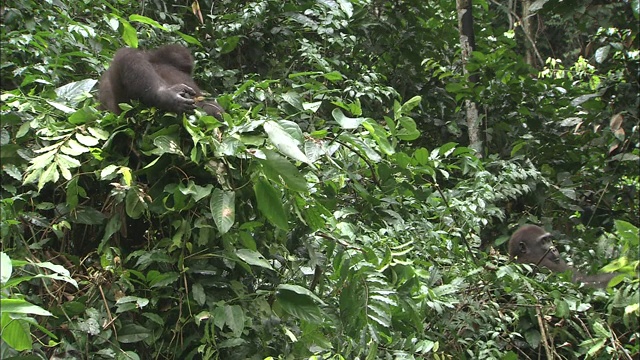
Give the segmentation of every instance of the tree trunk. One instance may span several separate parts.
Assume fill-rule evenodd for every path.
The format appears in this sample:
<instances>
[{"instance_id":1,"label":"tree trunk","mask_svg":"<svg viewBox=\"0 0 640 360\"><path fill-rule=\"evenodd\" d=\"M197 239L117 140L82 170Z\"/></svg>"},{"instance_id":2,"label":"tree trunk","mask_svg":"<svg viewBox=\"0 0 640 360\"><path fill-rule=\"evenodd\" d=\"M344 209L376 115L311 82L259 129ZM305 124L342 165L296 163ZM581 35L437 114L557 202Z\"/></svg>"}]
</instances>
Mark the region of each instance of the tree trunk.
<instances>
[{"instance_id":1,"label":"tree trunk","mask_svg":"<svg viewBox=\"0 0 640 360\"><path fill-rule=\"evenodd\" d=\"M456 0L458 16L458 23L460 35L460 41L462 52L462 61L464 74L468 75L469 86L472 87L477 80L477 75L473 74L470 75L466 66L471 55L471 52L475 50L475 37L473 27L472 4L472 0ZM480 136L480 123L476 103L469 99L465 100L466 118L468 129L469 143L469 147L476 150L476 156L483 157L483 145Z\"/></svg>"},{"instance_id":2,"label":"tree trunk","mask_svg":"<svg viewBox=\"0 0 640 360\"><path fill-rule=\"evenodd\" d=\"M530 12L531 0L522 0L522 27L525 37L528 41L525 41L526 47L525 62L531 66L535 66L534 44L535 38L535 34L533 34L533 30L532 21L533 18Z\"/></svg>"}]
</instances>

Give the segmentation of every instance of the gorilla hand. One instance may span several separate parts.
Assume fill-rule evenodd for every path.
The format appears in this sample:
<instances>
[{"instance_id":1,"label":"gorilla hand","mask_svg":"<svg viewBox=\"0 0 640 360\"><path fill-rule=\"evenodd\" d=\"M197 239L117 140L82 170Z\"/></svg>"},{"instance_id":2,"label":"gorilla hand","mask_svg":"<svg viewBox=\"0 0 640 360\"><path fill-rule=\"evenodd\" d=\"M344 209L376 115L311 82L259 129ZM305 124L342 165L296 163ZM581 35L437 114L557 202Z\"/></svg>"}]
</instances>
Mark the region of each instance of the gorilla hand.
<instances>
[{"instance_id":1,"label":"gorilla hand","mask_svg":"<svg viewBox=\"0 0 640 360\"><path fill-rule=\"evenodd\" d=\"M178 84L167 87L162 87L158 89L158 104L162 106L165 110L175 111L179 113L185 113L192 112L196 107L194 98L196 95L196 91L192 88L184 84Z\"/></svg>"}]
</instances>

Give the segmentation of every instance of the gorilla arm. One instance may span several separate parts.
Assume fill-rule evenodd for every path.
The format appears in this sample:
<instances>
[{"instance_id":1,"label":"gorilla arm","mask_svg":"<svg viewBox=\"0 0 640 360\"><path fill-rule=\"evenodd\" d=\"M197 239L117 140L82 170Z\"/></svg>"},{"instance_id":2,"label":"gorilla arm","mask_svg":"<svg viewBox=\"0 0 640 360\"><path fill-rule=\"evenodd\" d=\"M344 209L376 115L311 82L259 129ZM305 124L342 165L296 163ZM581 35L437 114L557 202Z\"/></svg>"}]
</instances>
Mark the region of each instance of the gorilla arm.
<instances>
[{"instance_id":1,"label":"gorilla arm","mask_svg":"<svg viewBox=\"0 0 640 360\"><path fill-rule=\"evenodd\" d=\"M590 275L585 275L578 272L574 270L572 281L576 282L580 282L590 287L602 288L606 288L608 284L614 277L618 275L618 273L606 273Z\"/></svg>"}]
</instances>

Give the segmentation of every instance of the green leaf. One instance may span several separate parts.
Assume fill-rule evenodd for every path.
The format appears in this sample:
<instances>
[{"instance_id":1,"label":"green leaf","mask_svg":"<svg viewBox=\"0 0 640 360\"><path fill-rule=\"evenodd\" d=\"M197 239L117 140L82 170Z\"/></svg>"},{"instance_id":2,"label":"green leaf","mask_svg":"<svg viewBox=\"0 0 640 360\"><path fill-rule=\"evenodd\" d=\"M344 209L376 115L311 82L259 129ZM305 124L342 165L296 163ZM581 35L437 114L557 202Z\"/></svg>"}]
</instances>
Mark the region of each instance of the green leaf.
<instances>
[{"instance_id":1,"label":"green leaf","mask_svg":"<svg viewBox=\"0 0 640 360\"><path fill-rule=\"evenodd\" d=\"M155 313L150 312L144 313L141 315L147 318L153 322L161 326L164 326L165 322L162 317Z\"/></svg>"},{"instance_id":2,"label":"green leaf","mask_svg":"<svg viewBox=\"0 0 640 360\"><path fill-rule=\"evenodd\" d=\"M83 297L77 297L82 300L80 301L68 301L63 303L62 306L63 309L65 314L71 317L74 317L81 314L86 311L86 305L81 301L87 301L82 298ZM54 313L54 314L59 316L59 314L55 312Z\"/></svg>"},{"instance_id":3,"label":"green leaf","mask_svg":"<svg viewBox=\"0 0 640 360\"><path fill-rule=\"evenodd\" d=\"M128 325L123 326L118 332L118 341L122 343L132 343L139 342L147 338L152 335L151 330L145 327L136 324L128 323Z\"/></svg>"},{"instance_id":4,"label":"green leaf","mask_svg":"<svg viewBox=\"0 0 640 360\"><path fill-rule=\"evenodd\" d=\"M322 101L317 101L315 102L305 102L302 104L303 108L305 111L309 111L309 110L314 113L315 113L319 110L321 105L322 105Z\"/></svg>"},{"instance_id":5,"label":"green leaf","mask_svg":"<svg viewBox=\"0 0 640 360\"><path fill-rule=\"evenodd\" d=\"M273 224L283 230L288 231L288 218L283 206L281 194L266 180L261 177L254 185L254 191L260 212Z\"/></svg>"},{"instance_id":6,"label":"green leaf","mask_svg":"<svg viewBox=\"0 0 640 360\"><path fill-rule=\"evenodd\" d=\"M524 334L527 342L532 348L536 348L540 345L541 337L539 330L531 329Z\"/></svg>"},{"instance_id":7,"label":"green leaf","mask_svg":"<svg viewBox=\"0 0 640 360\"><path fill-rule=\"evenodd\" d=\"M225 307L229 305L226 305L222 306L216 306L212 312L212 319L214 324L218 329L222 330L224 327L226 321L225 308Z\"/></svg>"},{"instance_id":8,"label":"green leaf","mask_svg":"<svg viewBox=\"0 0 640 360\"><path fill-rule=\"evenodd\" d=\"M389 142L388 137L387 139L388 134L386 130L376 122L371 119L369 119L362 123L363 127L369 131L371 135L378 145L381 151L382 151L387 155L392 155L396 152L393 147Z\"/></svg>"},{"instance_id":9,"label":"green leaf","mask_svg":"<svg viewBox=\"0 0 640 360\"><path fill-rule=\"evenodd\" d=\"M93 127L88 127L87 130L90 134L96 138L104 141L108 139L110 135L110 133L106 130L101 128Z\"/></svg>"},{"instance_id":10,"label":"green leaf","mask_svg":"<svg viewBox=\"0 0 640 360\"><path fill-rule=\"evenodd\" d=\"M419 164L424 166L424 165L428 164L429 160L429 151L426 149L421 147L421 148L416 149L413 156Z\"/></svg>"},{"instance_id":11,"label":"green leaf","mask_svg":"<svg viewBox=\"0 0 640 360\"><path fill-rule=\"evenodd\" d=\"M438 149L438 154L442 155L446 157L450 155L454 151L456 146L457 146L457 143L453 142L450 142L443 145L439 148Z\"/></svg>"},{"instance_id":12,"label":"green leaf","mask_svg":"<svg viewBox=\"0 0 640 360\"><path fill-rule=\"evenodd\" d=\"M177 31L175 32L184 40L189 44L197 45L198 46L202 46L201 42L196 38L190 35L182 33L183 32Z\"/></svg>"},{"instance_id":13,"label":"green leaf","mask_svg":"<svg viewBox=\"0 0 640 360\"><path fill-rule=\"evenodd\" d=\"M55 184L59 178L59 172L57 171L57 167L55 163L51 163L48 168L44 170L38 182L38 191L42 190L43 187L49 182L54 182Z\"/></svg>"},{"instance_id":14,"label":"green leaf","mask_svg":"<svg viewBox=\"0 0 640 360\"><path fill-rule=\"evenodd\" d=\"M195 184L191 179L185 187L182 183L178 186L179 191L184 195L191 195L194 201L197 202L202 199L210 195L213 189L213 184L208 184L205 186L200 186Z\"/></svg>"},{"instance_id":15,"label":"green leaf","mask_svg":"<svg viewBox=\"0 0 640 360\"><path fill-rule=\"evenodd\" d=\"M303 103L301 98L299 94L296 92L291 91L283 94L282 95L283 100L290 105L296 109L296 110L303 111L305 110L302 104Z\"/></svg>"},{"instance_id":16,"label":"green leaf","mask_svg":"<svg viewBox=\"0 0 640 360\"><path fill-rule=\"evenodd\" d=\"M360 138L347 133L343 133L339 135L339 139L345 142L353 145L357 148L364 152L368 158L374 162L381 162L382 158L376 151L369 146Z\"/></svg>"},{"instance_id":17,"label":"green leaf","mask_svg":"<svg viewBox=\"0 0 640 360\"><path fill-rule=\"evenodd\" d=\"M120 216L116 214L111 217L108 221L104 230L104 234L98 247L98 253L102 253L104 247L109 239L116 233L121 229L122 224Z\"/></svg>"},{"instance_id":18,"label":"green leaf","mask_svg":"<svg viewBox=\"0 0 640 360\"><path fill-rule=\"evenodd\" d=\"M276 294L276 298L281 308L289 314L302 320L312 323L321 323L324 319L322 311L315 301L316 296L307 290L296 285L279 285Z\"/></svg>"},{"instance_id":19,"label":"green leaf","mask_svg":"<svg viewBox=\"0 0 640 360\"><path fill-rule=\"evenodd\" d=\"M178 139L172 136L161 135L154 138L153 143L157 148L151 151L150 154L161 155L167 153L175 154L186 157L180 148L179 144Z\"/></svg>"},{"instance_id":20,"label":"green leaf","mask_svg":"<svg viewBox=\"0 0 640 360\"><path fill-rule=\"evenodd\" d=\"M332 82L335 82L340 81L343 79L343 75L339 72L337 71L333 71L322 75L328 80Z\"/></svg>"},{"instance_id":21,"label":"green leaf","mask_svg":"<svg viewBox=\"0 0 640 360\"><path fill-rule=\"evenodd\" d=\"M240 337L244 329L245 319L244 310L238 305L233 305L231 306L227 305L224 307L225 321L226 325L232 330L234 337Z\"/></svg>"},{"instance_id":22,"label":"green leaf","mask_svg":"<svg viewBox=\"0 0 640 360\"><path fill-rule=\"evenodd\" d=\"M213 192L210 198L210 204L209 204L214 221L221 235L227 233L233 225L235 221L235 191L226 191L216 188Z\"/></svg>"},{"instance_id":23,"label":"green leaf","mask_svg":"<svg viewBox=\"0 0 640 360\"><path fill-rule=\"evenodd\" d=\"M350 118L344 115L341 109L336 108L332 111L332 115L334 119L342 128L348 130L352 129L356 129L367 119L362 117L354 118Z\"/></svg>"},{"instance_id":24,"label":"green leaf","mask_svg":"<svg viewBox=\"0 0 640 360\"><path fill-rule=\"evenodd\" d=\"M331 102L334 105L338 106L343 109L348 111L352 114L356 116L358 116L362 115L362 105L359 99L356 99L355 101L348 103L347 103L340 101L335 100Z\"/></svg>"},{"instance_id":25,"label":"green leaf","mask_svg":"<svg viewBox=\"0 0 640 360\"><path fill-rule=\"evenodd\" d=\"M165 31L169 30L156 21L150 18L140 15L134 14L129 16L129 21L134 22L138 22L153 26L154 27Z\"/></svg>"},{"instance_id":26,"label":"green leaf","mask_svg":"<svg viewBox=\"0 0 640 360\"><path fill-rule=\"evenodd\" d=\"M126 351L122 352L118 352L117 355L116 360L140 360L140 356L136 353L132 351ZM96 355L103 355L98 353L97 353Z\"/></svg>"},{"instance_id":27,"label":"green leaf","mask_svg":"<svg viewBox=\"0 0 640 360\"><path fill-rule=\"evenodd\" d=\"M8 255L3 252L0 252L0 283L3 287L4 286L10 278L12 274L12 264L11 260Z\"/></svg>"},{"instance_id":28,"label":"green leaf","mask_svg":"<svg viewBox=\"0 0 640 360\"><path fill-rule=\"evenodd\" d=\"M445 87L446 91L455 94L461 92L466 87L461 84L462 83L449 82Z\"/></svg>"},{"instance_id":29,"label":"green leaf","mask_svg":"<svg viewBox=\"0 0 640 360\"><path fill-rule=\"evenodd\" d=\"M9 313L26 314L30 314L44 316L52 316L52 314L39 306L30 303L25 300L19 299L0 299L0 313Z\"/></svg>"},{"instance_id":30,"label":"green leaf","mask_svg":"<svg viewBox=\"0 0 640 360\"><path fill-rule=\"evenodd\" d=\"M76 138L80 144L91 147L95 146L100 142L96 138L92 136L86 135L80 133L76 133Z\"/></svg>"},{"instance_id":31,"label":"green leaf","mask_svg":"<svg viewBox=\"0 0 640 360\"><path fill-rule=\"evenodd\" d=\"M146 204L142 195L137 189L132 188L127 191L125 200L126 204L126 212L128 216L134 219L140 218L147 208L147 204Z\"/></svg>"},{"instance_id":32,"label":"green leaf","mask_svg":"<svg viewBox=\"0 0 640 360\"><path fill-rule=\"evenodd\" d=\"M53 107L65 113L66 114L71 114L75 112L77 110L66 105L61 103L48 100L46 102Z\"/></svg>"},{"instance_id":33,"label":"green leaf","mask_svg":"<svg viewBox=\"0 0 640 360\"><path fill-rule=\"evenodd\" d=\"M351 18L353 15L354 11L352 2L348 0L336 0L339 4L341 9L345 14L347 18ZM333 8L333 4L331 4L332 6Z\"/></svg>"},{"instance_id":34,"label":"green leaf","mask_svg":"<svg viewBox=\"0 0 640 360\"><path fill-rule=\"evenodd\" d=\"M586 352L589 357L587 358L590 358L598 353L605 345L605 343L609 340L606 338L591 338L593 339L588 339L582 342L580 345L581 348L588 348L587 352Z\"/></svg>"},{"instance_id":35,"label":"green leaf","mask_svg":"<svg viewBox=\"0 0 640 360\"><path fill-rule=\"evenodd\" d=\"M281 125L274 121L266 121L263 126L270 140L276 147L279 151L295 160L311 164L311 162L299 148L300 142L284 129Z\"/></svg>"},{"instance_id":36,"label":"green leaf","mask_svg":"<svg viewBox=\"0 0 640 360\"><path fill-rule=\"evenodd\" d=\"M216 40L216 46L217 44L220 48L220 53L222 54L226 54L232 52L237 46L239 42L240 38L239 36L230 36L225 38Z\"/></svg>"},{"instance_id":37,"label":"green leaf","mask_svg":"<svg viewBox=\"0 0 640 360\"><path fill-rule=\"evenodd\" d=\"M260 160L260 162L263 166L264 174L272 181L283 184L293 191L302 192L308 192L308 187L307 182L297 168L285 158L274 152L265 148L264 153L267 160Z\"/></svg>"},{"instance_id":38,"label":"green leaf","mask_svg":"<svg viewBox=\"0 0 640 360\"><path fill-rule=\"evenodd\" d=\"M3 341L15 350L20 351L31 350L33 342L32 343L29 324L25 321L18 319L11 319L8 312L3 312L0 318L0 324L2 331L0 334Z\"/></svg>"},{"instance_id":39,"label":"green leaf","mask_svg":"<svg viewBox=\"0 0 640 360\"><path fill-rule=\"evenodd\" d=\"M101 180L112 179L114 175L115 177L116 172L119 168L118 166L111 164L100 170L100 176L99 176Z\"/></svg>"},{"instance_id":40,"label":"green leaf","mask_svg":"<svg viewBox=\"0 0 640 360\"><path fill-rule=\"evenodd\" d=\"M22 179L22 175L21 171L16 165L12 164L3 164L2 167L2 171L3 171L12 178L19 181Z\"/></svg>"},{"instance_id":41,"label":"green leaf","mask_svg":"<svg viewBox=\"0 0 640 360\"><path fill-rule=\"evenodd\" d=\"M605 62L608 56L611 49L611 45L606 45L597 49L595 53L595 58L596 62L601 63Z\"/></svg>"},{"instance_id":42,"label":"green leaf","mask_svg":"<svg viewBox=\"0 0 640 360\"><path fill-rule=\"evenodd\" d=\"M615 223L616 233L624 242L626 244L632 248L637 248L639 244L639 232L637 227L630 223L622 220L615 220L614 223Z\"/></svg>"},{"instance_id":43,"label":"green leaf","mask_svg":"<svg viewBox=\"0 0 640 360\"><path fill-rule=\"evenodd\" d=\"M412 141L416 139L421 135L417 128L415 121L408 117L404 116L398 119L398 125L402 127L396 132L396 135L399 139L407 141Z\"/></svg>"},{"instance_id":44,"label":"green leaf","mask_svg":"<svg viewBox=\"0 0 640 360\"><path fill-rule=\"evenodd\" d=\"M191 294L198 305L203 306L206 302L206 294L204 290L204 288L202 284L197 282L192 284L191 291L192 289Z\"/></svg>"},{"instance_id":45,"label":"green leaf","mask_svg":"<svg viewBox=\"0 0 640 360\"><path fill-rule=\"evenodd\" d=\"M401 107L401 114L406 114L410 112L410 111L421 103L421 96L414 96L414 97L405 102Z\"/></svg>"},{"instance_id":46,"label":"green leaf","mask_svg":"<svg viewBox=\"0 0 640 360\"><path fill-rule=\"evenodd\" d=\"M605 328L600 322L596 320L593 324L592 327L594 331L599 337L609 338L612 336L611 335L610 331Z\"/></svg>"},{"instance_id":47,"label":"green leaf","mask_svg":"<svg viewBox=\"0 0 640 360\"><path fill-rule=\"evenodd\" d=\"M87 94L91 91L97 82L97 80L93 79L86 79L74 82L61 86L54 90L58 98L62 99L74 105Z\"/></svg>"},{"instance_id":48,"label":"green leaf","mask_svg":"<svg viewBox=\"0 0 640 360\"><path fill-rule=\"evenodd\" d=\"M102 225L106 217L103 213L96 209L89 207L84 206L80 206L74 211L69 213L69 218L71 222L79 224L90 225Z\"/></svg>"},{"instance_id":49,"label":"green leaf","mask_svg":"<svg viewBox=\"0 0 640 360\"><path fill-rule=\"evenodd\" d=\"M134 296L124 296L116 301L116 305L117 304L135 303L136 307L136 308L140 309L143 308L149 304L149 300L148 299Z\"/></svg>"},{"instance_id":50,"label":"green leaf","mask_svg":"<svg viewBox=\"0 0 640 360\"><path fill-rule=\"evenodd\" d=\"M118 17L119 20L123 26L123 40L129 47L134 48L138 48L138 43L137 32L133 26L126 20L124 18Z\"/></svg>"},{"instance_id":51,"label":"green leaf","mask_svg":"<svg viewBox=\"0 0 640 360\"><path fill-rule=\"evenodd\" d=\"M246 263L250 265L268 269L270 270L274 270L270 264L266 260L259 252L248 249L240 249L236 251L236 255L242 260L246 262Z\"/></svg>"},{"instance_id":52,"label":"green leaf","mask_svg":"<svg viewBox=\"0 0 640 360\"><path fill-rule=\"evenodd\" d=\"M316 302L323 306L326 305L318 296L308 289L298 285L286 284L280 284L282 285L278 285L277 289L278 291L283 290L294 292L300 295L308 296Z\"/></svg>"},{"instance_id":53,"label":"green leaf","mask_svg":"<svg viewBox=\"0 0 640 360\"><path fill-rule=\"evenodd\" d=\"M29 170L38 169L43 169L51 164L57 152L54 148L54 150L47 152L36 157L30 160L32 165L29 166Z\"/></svg>"},{"instance_id":54,"label":"green leaf","mask_svg":"<svg viewBox=\"0 0 640 360\"><path fill-rule=\"evenodd\" d=\"M557 317L564 318L568 318L571 316L571 312L569 306L569 304L565 301L561 299L555 299L556 311L555 313Z\"/></svg>"},{"instance_id":55,"label":"green leaf","mask_svg":"<svg viewBox=\"0 0 640 360\"><path fill-rule=\"evenodd\" d=\"M300 13L294 12L290 12L286 14L288 17L304 26L313 29L317 29L318 25L314 20Z\"/></svg>"},{"instance_id":56,"label":"green leaf","mask_svg":"<svg viewBox=\"0 0 640 360\"><path fill-rule=\"evenodd\" d=\"M67 180L71 180L72 176L72 175L68 168L64 166L66 165L64 164L58 163L58 166L59 172L62 176L63 178Z\"/></svg>"},{"instance_id":57,"label":"green leaf","mask_svg":"<svg viewBox=\"0 0 640 360\"><path fill-rule=\"evenodd\" d=\"M151 288L162 287L175 283L179 278L179 274L174 272L160 273L156 271L150 271L147 277L148 283Z\"/></svg>"},{"instance_id":58,"label":"green leaf","mask_svg":"<svg viewBox=\"0 0 640 360\"><path fill-rule=\"evenodd\" d=\"M29 175L25 176L24 181L21 183L26 184L32 184L38 180L39 180L41 175L42 175L42 170L38 169L37 170L33 170Z\"/></svg>"},{"instance_id":59,"label":"green leaf","mask_svg":"<svg viewBox=\"0 0 640 360\"><path fill-rule=\"evenodd\" d=\"M376 323L380 326L388 329L391 325L391 317L386 308L381 307L371 303L367 305L368 312L367 313L367 318Z\"/></svg>"},{"instance_id":60,"label":"green leaf","mask_svg":"<svg viewBox=\"0 0 640 360\"><path fill-rule=\"evenodd\" d=\"M308 226L314 231L324 229L327 223L327 219L331 219L331 213L325 207L318 203L311 207L305 209L303 213L304 218Z\"/></svg>"},{"instance_id":61,"label":"green leaf","mask_svg":"<svg viewBox=\"0 0 640 360\"><path fill-rule=\"evenodd\" d=\"M72 156L78 156L85 153L89 152L90 150L89 148L82 145L77 141L74 139L69 139L65 144L61 146L60 151L65 154Z\"/></svg>"},{"instance_id":62,"label":"green leaf","mask_svg":"<svg viewBox=\"0 0 640 360\"><path fill-rule=\"evenodd\" d=\"M58 154L57 157L58 164L59 166L63 166L67 168L72 169L80 166L81 164L78 160L67 155L63 154Z\"/></svg>"},{"instance_id":63,"label":"green leaf","mask_svg":"<svg viewBox=\"0 0 640 360\"><path fill-rule=\"evenodd\" d=\"M60 265L54 264L50 262L34 262L31 264L41 268L47 269L66 277L70 277L70 273L67 269Z\"/></svg>"}]
</instances>

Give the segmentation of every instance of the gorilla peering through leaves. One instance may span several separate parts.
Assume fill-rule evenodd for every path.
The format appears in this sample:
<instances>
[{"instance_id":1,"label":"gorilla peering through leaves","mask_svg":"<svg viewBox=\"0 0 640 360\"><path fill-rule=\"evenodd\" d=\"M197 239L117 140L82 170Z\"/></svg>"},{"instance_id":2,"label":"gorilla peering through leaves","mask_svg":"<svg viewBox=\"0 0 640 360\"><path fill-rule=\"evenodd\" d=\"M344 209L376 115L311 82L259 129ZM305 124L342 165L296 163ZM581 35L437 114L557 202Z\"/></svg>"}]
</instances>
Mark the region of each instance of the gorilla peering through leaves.
<instances>
[{"instance_id":1,"label":"gorilla peering through leaves","mask_svg":"<svg viewBox=\"0 0 640 360\"><path fill-rule=\"evenodd\" d=\"M148 106L153 106L163 110L179 113L185 113L193 111L197 107L203 109L206 113L220 119L224 111L220 105L214 100L201 101L202 92L193 79L192 74L194 66L194 60L188 49L180 45L173 44L162 46L154 50L145 51L131 48L123 48L117 51L108 70L102 76L99 87L99 99L103 107L117 114L122 111L117 104L138 100Z\"/></svg>"},{"instance_id":2,"label":"gorilla peering through leaves","mask_svg":"<svg viewBox=\"0 0 640 360\"><path fill-rule=\"evenodd\" d=\"M588 286L593 287L606 288L610 280L619 274L615 273L607 273L592 275L585 275L577 271L568 265L560 256L559 252L553 244L551 234L540 227L535 225L524 225L517 230L511 237L509 241L508 248L510 259L519 263L528 263L546 267L555 272L563 272L569 270L573 272L572 280L575 282L581 282Z\"/></svg>"}]
</instances>

